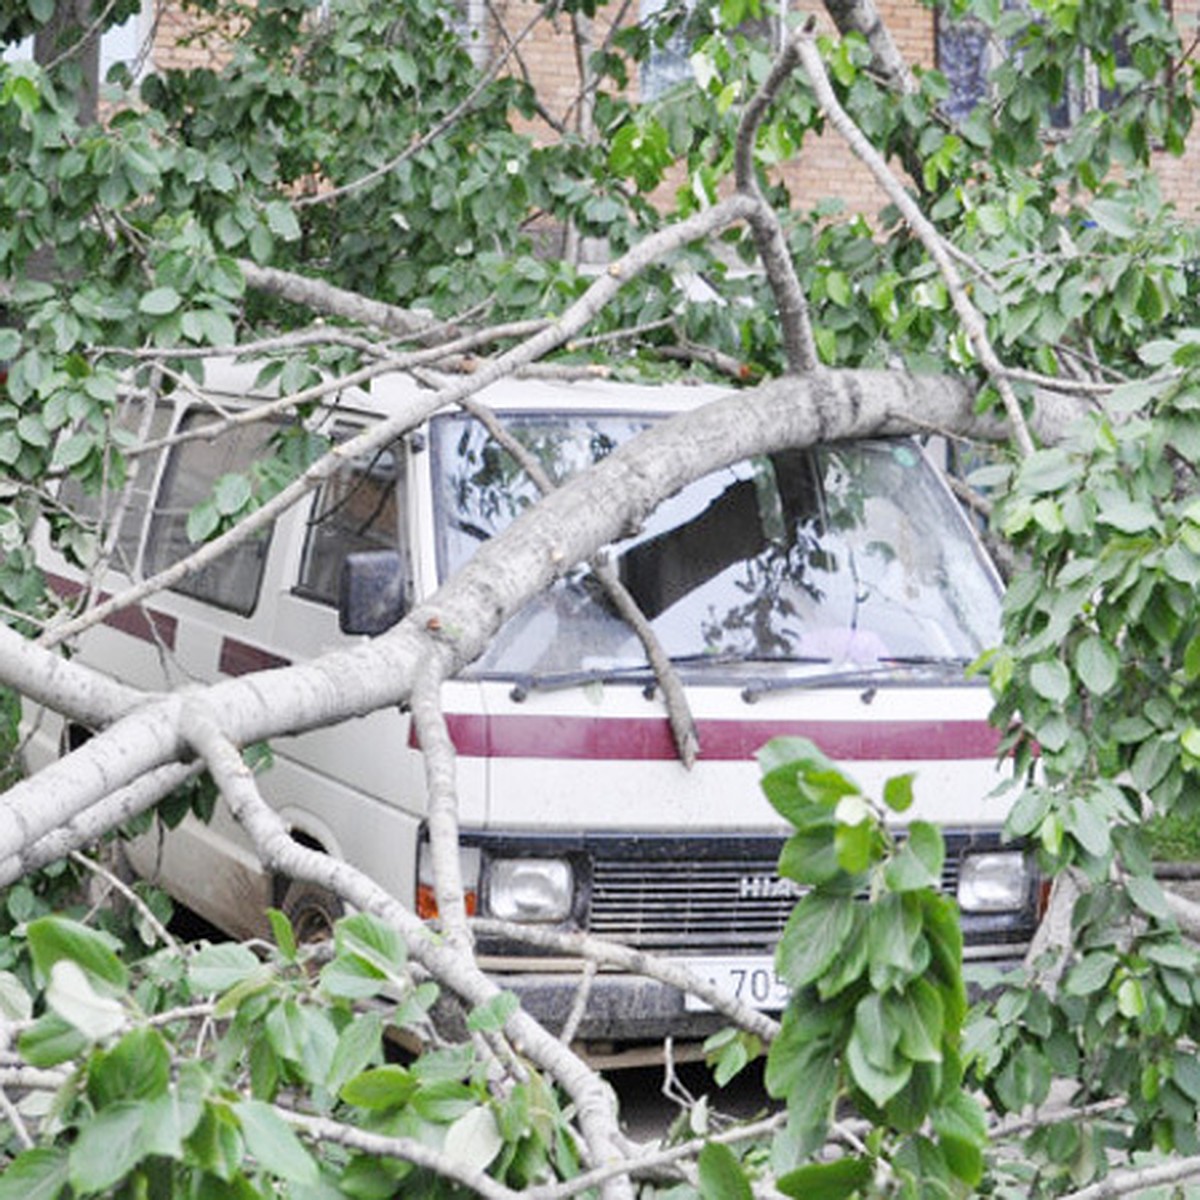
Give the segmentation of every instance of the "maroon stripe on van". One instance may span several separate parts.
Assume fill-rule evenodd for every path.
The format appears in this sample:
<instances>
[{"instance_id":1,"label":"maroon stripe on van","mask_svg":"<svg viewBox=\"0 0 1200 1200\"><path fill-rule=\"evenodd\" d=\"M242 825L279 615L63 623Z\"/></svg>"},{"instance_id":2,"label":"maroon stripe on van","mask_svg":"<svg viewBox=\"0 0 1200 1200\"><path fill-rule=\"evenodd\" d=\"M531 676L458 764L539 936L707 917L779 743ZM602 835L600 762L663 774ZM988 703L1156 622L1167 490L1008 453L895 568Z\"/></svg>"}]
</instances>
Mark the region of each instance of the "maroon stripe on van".
<instances>
[{"instance_id":1,"label":"maroon stripe on van","mask_svg":"<svg viewBox=\"0 0 1200 1200\"><path fill-rule=\"evenodd\" d=\"M178 622L175 617L157 610L139 605L135 605L113 612L104 618L103 623L138 639L173 650L175 646ZM69 599L78 595L84 588L79 581L47 572L46 579L49 586L60 598ZM111 593L101 592L96 599L99 604L111 598Z\"/></svg>"},{"instance_id":2,"label":"maroon stripe on van","mask_svg":"<svg viewBox=\"0 0 1200 1200\"><path fill-rule=\"evenodd\" d=\"M232 638L224 637L221 644L218 666L220 672L229 676L239 676L257 671L289 666L292 661L264 649Z\"/></svg>"},{"instance_id":3,"label":"maroon stripe on van","mask_svg":"<svg viewBox=\"0 0 1200 1200\"><path fill-rule=\"evenodd\" d=\"M1001 733L983 721L733 721L713 720L699 722L700 756L708 761L739 761L749 758L772 737L793 736L809 738L833 759L848 761L899 761L980 759L996 756ZM613 719L504 715L489 718L472 714L446 714L447 725L458 754L468 757L644 761L673 759L678 757L667 721L658 719Z\"/></svg>"}]
</instances>

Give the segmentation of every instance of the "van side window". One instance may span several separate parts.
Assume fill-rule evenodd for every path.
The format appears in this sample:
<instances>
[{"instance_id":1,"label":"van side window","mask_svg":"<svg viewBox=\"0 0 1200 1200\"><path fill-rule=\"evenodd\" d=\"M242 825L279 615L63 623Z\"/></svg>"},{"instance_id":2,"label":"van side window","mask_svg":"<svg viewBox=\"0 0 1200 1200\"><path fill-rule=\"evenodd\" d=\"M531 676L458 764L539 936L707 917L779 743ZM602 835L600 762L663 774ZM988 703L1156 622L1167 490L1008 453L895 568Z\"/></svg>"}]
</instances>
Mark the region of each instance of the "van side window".
<instances>
[{"instance_id":1,"label":"van side window","mask_svg":"<svg viewBox=\"0 0 1200 1200\"><path fill-rule=\"evenodd\" d=\"M134 575L151 495L157 480L157 471L164 452L160 449L151 453L138 455L127 462L128 488L111 487L101 491L87 491L75 476L68 476L61 481L60 498L64 504L83 519L96 522L103 530L117 514L117 508L124 493L126 506L120 516L119 533L113 548L112 566L126 574ZM174 411L170 404L162 403L155 406L148 430L148 440L155 443L169 433ZM113 429L133 434L143 424L143 409L137 405L128 405L117 415Z\"/></svg>"},{"instance_id":2,"label":"van side window","mask_svg":"<svg viewBox=\"0 0 1200 1200\"><path fill-rule=\"evenodd\" d=\"M172 449L152 514L143 570L147 577L190 555L196 548L187 535L187 521L190 511L211 495L214 483L223 475L246 473L256 459L270 455L268 443L277 426L258 422L228 429L215 436L182 442ZM249 538L176 585L173 590L242 615L249 615L255 607L263 575L271 533L269 528ZM212 423L211 414L195 412L185 415L179 430L186 433Z\"/></svg>"},{"instance_id":3,"label":"van side window","mask_svg":"<svg viewBox=\"0 0 1200 1200\"><path fill-rule=\"evenodd\" d=\"M309 521L296 593L330 606L337 606L341 567L348 553L385 549L400 550L405 560L409 561L403 525L399 518L398 496L404 480L404 457L402 443L380 449L373 457L354 461L327 481L317 494ZM334 431L334 441L342 441L358 431L342 425Z\"/></svg>"}]
</instances>

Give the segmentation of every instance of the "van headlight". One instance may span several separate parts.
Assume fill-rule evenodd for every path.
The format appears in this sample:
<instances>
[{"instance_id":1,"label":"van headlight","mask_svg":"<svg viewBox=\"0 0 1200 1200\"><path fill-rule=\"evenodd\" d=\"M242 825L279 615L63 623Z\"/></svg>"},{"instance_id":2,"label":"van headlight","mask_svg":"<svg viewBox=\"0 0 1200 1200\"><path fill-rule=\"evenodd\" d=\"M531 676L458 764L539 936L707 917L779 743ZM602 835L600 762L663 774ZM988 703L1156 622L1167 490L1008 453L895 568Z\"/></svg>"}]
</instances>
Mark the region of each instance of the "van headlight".
<instances>
[{"instance_id":1,"label":"van headlight","mask_svg":"<svg viewBox=\"0 0 1200 1200\"><path fill-rule=\"evenodd\" d=\"M1032 866L1026 855L1020 850L973 853L965 855L961 861L957 889L957 899L962 912L982 913L1018 910L1027 905L1032 879Z\"/></svg>"},{"instance_id":2,"label":"van headlight","mask_svg":"<svg viewBox=\"0 0 1200 1200\"><path fill-rule=\"evenodd\" d=\"M572 913L574 892L574 872L569 861L552 858L498 858L489 861L486 882L486 895L488 910L495 918L512 921L550 923L565 921Z\"/></svg>"}]
</instances>

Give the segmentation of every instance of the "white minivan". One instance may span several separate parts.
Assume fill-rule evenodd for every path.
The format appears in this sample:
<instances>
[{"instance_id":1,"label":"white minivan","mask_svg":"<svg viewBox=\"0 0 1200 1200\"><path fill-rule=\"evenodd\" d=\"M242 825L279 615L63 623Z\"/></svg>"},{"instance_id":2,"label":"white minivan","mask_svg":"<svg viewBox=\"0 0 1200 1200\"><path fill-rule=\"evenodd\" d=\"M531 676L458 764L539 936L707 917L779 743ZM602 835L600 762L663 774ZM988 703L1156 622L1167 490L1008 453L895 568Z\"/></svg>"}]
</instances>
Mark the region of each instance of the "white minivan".
<instances>
[{"instance_id":1,"label":"white minivan","mask_svg":"<svg viewBox=\"0 0 1200 1200\"><path fill-rule=\"evenodd\" d=\"M678 492L610 555L677 670L699 729L699 761L688 771L677 759L661 695L638 639L582 564L507 622L485 654L442 690L446 717L457 750L463 861L472 912L556 929L580 930L681 959L766 1011L782 1006L771 953L797 892L775 872L785 829L759 790L755 751L777 734L809 737L870 793L894 773L916 772L914 816L939 822L947 842L944 888L959 899L969 958L1015 959L1032 934L1037 885L1025 855L999 841L1005 809L987 686L964 677L964 666L999 639L1000 582L940 472L914 440L850 442L778 453L723 469ZM163 688L275 668L347 643L354 618L338 603L346 559L390 550L406 603L429 594L538 495L532 482L475 418L446 410L369 460L351 463L308 503L183 583L82 636L78 657L140 687ZM425 776L407 712L391 710L273 743L273 763L261 786L299 841L354 863L420 913L433 899L424 861ZM254 365L208 364L205 388L161 403L151 418L163 450L139 460L104 591L153 574L189 552L188 513L266 455L278 425L228 424L214 437L196 431L256 401ZM267 875L221 805L210 822L157 828L130 846L135 869L232 936L262 933L266 907L279 905L307 930L335 916L329 896ZM715 398L716 388L509 380L478 396L556 479L592 463L657 419ZM715 1019L672 988L603 971L592 984L580 1038L619 1042L704 1032ZM579 985L578 965L497 942L481 945L485 965L552 1027L566 1019ZM341 440L414 395L417 384L397 374L345 392L311 419L312 431ZM87 735L44 716L33 723L33 767ZM81 574L43 546L43 570L62 595L79 591Z\"/></svg>"}]
</instances>

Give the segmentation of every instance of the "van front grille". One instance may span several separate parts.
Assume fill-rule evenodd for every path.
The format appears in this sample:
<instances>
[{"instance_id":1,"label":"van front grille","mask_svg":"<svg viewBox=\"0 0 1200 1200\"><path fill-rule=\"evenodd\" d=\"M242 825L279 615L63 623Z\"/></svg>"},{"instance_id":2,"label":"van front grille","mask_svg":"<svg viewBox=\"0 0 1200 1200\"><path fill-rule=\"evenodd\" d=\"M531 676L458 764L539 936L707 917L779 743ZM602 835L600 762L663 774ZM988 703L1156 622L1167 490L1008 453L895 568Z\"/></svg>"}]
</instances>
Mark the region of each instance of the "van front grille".
<instances>
[{"instance_id":1,"label":"van front grille","mask_svg":"<svg viewBox=\"0 0 1200 1200\"><path fill-rule=\"evenodd\" d=\"M594 860L589 925L590 932L642 949L718 950L768 950L774 945L795 903L800 890L788 881L778 879L775 856L767 858L686 862Z\"/></svg>"}]
</instances>

